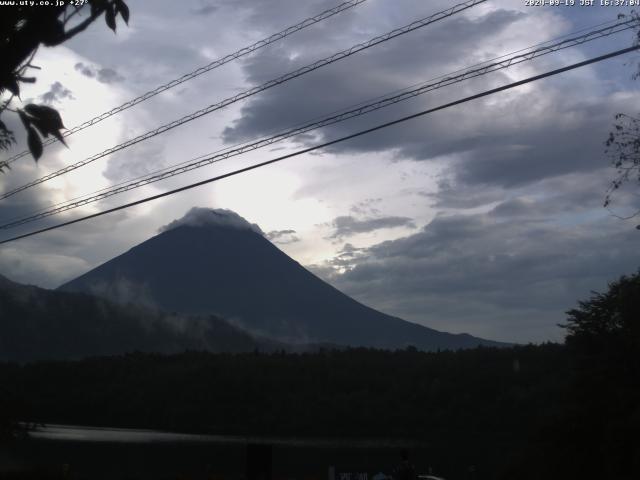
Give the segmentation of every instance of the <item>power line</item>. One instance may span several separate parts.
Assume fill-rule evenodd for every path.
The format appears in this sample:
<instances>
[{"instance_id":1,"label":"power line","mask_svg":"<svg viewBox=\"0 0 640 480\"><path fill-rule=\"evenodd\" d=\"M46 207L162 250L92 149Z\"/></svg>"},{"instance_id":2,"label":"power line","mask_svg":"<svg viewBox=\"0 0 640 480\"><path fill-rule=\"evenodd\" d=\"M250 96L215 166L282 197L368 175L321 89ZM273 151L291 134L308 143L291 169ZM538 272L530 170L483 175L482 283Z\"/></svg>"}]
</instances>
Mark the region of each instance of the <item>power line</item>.
<instances>
[{"instance_id":1,"label":"power line","mask_svg":"<svg viewBox=\"0 0 640 480\"><path fill-rule=\"evenodd\" d=\"M114 108L65 131L62 137L67 137L84 129L94 125L112 116L136 105L172 88L195 78L203 74L285 38L297 32L365 2L367 0L349 0L302 21L268 37L240 49L182 76L149 91ZM29 154L29 150L25 150L1 163L8 165ZM58 141L55 137L50 137L43 142L43 146L48 146Z\"/></svg>"},{"instance_id":2,"label":"power line","mask_svg":"<svg viewBox=\"0 0 640 480\"><path fill-rule=\"evenodd\" d=\"M79 168L106 156L138 143L149 139L234 103L335 62L377 45L431 24L473 7L488 0L469 0L442 11L386 33L310 64L240 93L159 127L83 160L23 185L1 195L0 199L4 199L22 191Z\"/></svg>"},{"instance_id":3,"label":"power line","mask_svg":"<svg viewBox=\"0 0 640 480\"><path fill-rule=\"evenodd\" d=\"M176 189L151 196L113 208L24 234L0 241L0 245L60 228L145 203L230 177L291 158L336 144L423 116L503 91L595 63L631 52L640 49L640 44L619 50L584 61L560 68L470 96L388 122L330 141L269 160L184 186Z\"/></svg>"},{"instance_id":4,"label":"power line","mask_svg":"<svg viewBox=\"0 0 640 480\"><path fill-rule=\"evenodd\" d=\"M345 109L334 111L327 115L318 117L323 122L303 123L265 139L244 142L187 160L126 181L43 208L26 217L17 216L9 219L7 224L0 225L0 229L11 228L91 203L182 173L214 163L245 152L249 149L256 149L319 127L321 123L334 119L333 114L340 113L333 123L351 118L348 114L353 112L357 116L373 110L359 112L358 106L367 109L375 104L377 100L381 100L379 108L386 106L384 102L396 102L430 91L432 87L446 86L444 82L439 85L427 83L442 79L453 80L482 74L502 68L566 48L581 44L635 27L635 20L622 22L614 20L587 27L562 36L505 54L454 72L436 77L390 93L385 96L379 96L367 101L361 102ZM489 63L530 49L527 54L518 56L501 62ZM605 25L610 26L591 31L581 36L574 35ZM175 171L176 167L186 166L185 170ZM392 94L400 91L400 95L390 98ZM209 160L204 157L219 153ZM463 71L463 75L454 76L452 75ZM532 49L546 44L545 48ZM475 70L471 71L474 67L480 67ZM197 161L205 158L204 162Z\"/></svg>"},{"instance_id":5,"label":"power line","mask_svg":"<svg viewBox=\"0 0 640 480\"><path fill-rule=\"evenodd\" d=\"M368 103L361 103L355 108L280 132L269 137L214 152L137 178L130 181L102 189L82 197L55 205L26 217L18 217L0 226L0 230L12 228L108 198L149 184L237 156L316 129L348 120L444 87L499 70L555 52L630 29L639 23L635 20L618 23L527 52L507 58L502 55L503 60L486 64L481 67L468 69L457 75L437 77L441 80L430 83L424 83L418 87Z\"/></svg>"}]
</instances>

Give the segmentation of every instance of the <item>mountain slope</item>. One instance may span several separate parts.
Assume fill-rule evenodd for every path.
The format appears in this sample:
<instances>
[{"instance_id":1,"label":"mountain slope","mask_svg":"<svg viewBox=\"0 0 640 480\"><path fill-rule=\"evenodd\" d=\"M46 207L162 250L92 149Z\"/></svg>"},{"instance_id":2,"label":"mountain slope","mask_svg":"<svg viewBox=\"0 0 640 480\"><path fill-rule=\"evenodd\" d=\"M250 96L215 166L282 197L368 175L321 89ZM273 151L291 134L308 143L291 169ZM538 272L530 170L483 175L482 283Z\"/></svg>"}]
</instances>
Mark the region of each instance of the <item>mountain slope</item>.
<instances>
[{"instance_id":1,"label":"mountain slope","mask_svg":"<svg viewBox=\"0 0 640 480\"><path fill-rule=\"evenodd\" d=\"M387 315L361 304L332 287L312 274L265 239L257 226L250 224L233 212L216 210L193 209L184 219L172 223L163 232L61 287L65 291L87 292L117 299L125 286L128 293L167 311L194 314L215 314L249 330L288 342L325 342L342 345L396 348L412 345L426 350L467 348L479 345L501 345L464 334L456 335L440 332Z\"/></svg>"},{"instance_id":2,"label":"mountain slope","mask_svg":"<svg viewBox=\"0 0 640 480\"><path fill-rule=\"evenodd\" d=\"M257 340L245 332L213 316L199 318L181 315L162 314L142 307L118 305L104 299L80 293L57 292L18 284L0 276L0 361L30 361L42 359L70 359L88 356L109 355L137 351L172 353L187 350L206 350L214 352L244 352L256 349L273 350L281 347L274 342Z\"/></svg>"}]
</instances>

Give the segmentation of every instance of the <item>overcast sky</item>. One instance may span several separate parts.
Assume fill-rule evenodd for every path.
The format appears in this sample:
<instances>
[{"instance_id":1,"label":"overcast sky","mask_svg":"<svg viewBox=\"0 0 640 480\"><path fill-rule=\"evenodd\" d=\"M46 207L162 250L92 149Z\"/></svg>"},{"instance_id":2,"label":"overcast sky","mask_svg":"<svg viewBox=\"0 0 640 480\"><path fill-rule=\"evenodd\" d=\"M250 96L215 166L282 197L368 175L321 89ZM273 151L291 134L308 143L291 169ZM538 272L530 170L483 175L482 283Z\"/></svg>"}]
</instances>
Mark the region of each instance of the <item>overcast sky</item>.
<instances>
[{"instance_id":1,"label":"overcast sky","mask_svg":"<svg viewBox=\"0 0 640 480\"><path fill-rule=\"evenodd\" d=\"M0 273L16 281L54 288L156 234L159 229L195 206L230 209L260 227L284 252L354 298L387 313L441 330L517 342L561 341L564 312L620 275L634 273L640 265L640 233L633 222L618 220L601 206L613 173L603 149L615 112L637 113L639 80L632 80L640 56L631 54L429 115L417 120L178 195L0 247ZM526 7L524 0L493 0L266 91L59 178L0 202L0 222L240 142L255 139L355 104L503 55L611 20L624 11L611 7ZM116 36L100 21L64 46L40 50L36 58L38 83L23 87L23 101L47 102L60 111L68 128L196 68L339 3L335 0L129 0L131 20L128 28L119 20ZM67 139L70 148L50 147L37 165L26 157L0 178L0 190L9 190L151 129L367 39L454 5L456 0L368 0L361 5L180 86ZM627 32L436 91L379 112L149 186L28 227L2 232L2 238L180 186L535 74L631 45L635 34ZM639 202L633 191L624 191L612 205L620 216L632 212ZM3 121L16 127L16 119L4 114ZM17 128L19 146L25 146L21 129Z\"/></svg>"}]
</instances>

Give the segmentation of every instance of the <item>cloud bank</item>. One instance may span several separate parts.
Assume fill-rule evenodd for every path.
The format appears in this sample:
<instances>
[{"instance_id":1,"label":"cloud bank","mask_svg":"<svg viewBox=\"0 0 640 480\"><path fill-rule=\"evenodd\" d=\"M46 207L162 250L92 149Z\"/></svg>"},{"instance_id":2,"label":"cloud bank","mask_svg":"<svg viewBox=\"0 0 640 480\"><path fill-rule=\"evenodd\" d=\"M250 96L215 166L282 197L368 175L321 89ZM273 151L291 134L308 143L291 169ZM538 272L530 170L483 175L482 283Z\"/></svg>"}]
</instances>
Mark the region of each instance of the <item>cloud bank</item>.
<instances>
[{"instance_id":1,"label":"cloud bank","mask_svg":"<svg viewBox=\"0 0 640 480\"><path fill-rule=\"evenodd\" d=\"M230 210L224 209L213 209L197 207L193 207L181 218L173 221L159 228L159 233L166 232L182 226L199 227L206 227L210 226L234 228L244 230L249 230L264 236L264 233L257 224L252 224L236 213Z\"/></svg>"}]
</instances>

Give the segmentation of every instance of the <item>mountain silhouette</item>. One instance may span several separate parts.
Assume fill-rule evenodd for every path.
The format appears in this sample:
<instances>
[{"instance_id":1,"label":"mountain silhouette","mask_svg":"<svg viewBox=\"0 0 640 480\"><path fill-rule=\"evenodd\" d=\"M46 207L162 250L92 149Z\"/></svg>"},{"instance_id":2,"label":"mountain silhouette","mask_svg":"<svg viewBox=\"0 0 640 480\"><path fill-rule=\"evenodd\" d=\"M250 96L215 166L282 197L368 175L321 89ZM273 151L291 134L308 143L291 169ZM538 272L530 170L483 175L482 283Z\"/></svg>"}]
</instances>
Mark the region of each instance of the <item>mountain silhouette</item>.
<instances>
[{"instance_id":1,"label":"mountain silhouette","mask_svg":"<svg viewBox=\"0 0 640 480\"><path fill-rule=\"evenodd\" d=\"M215 352L275 351L287 347L269 340L256 338L218 318L211 316L201 317L164 313L133 305L123 306L102 298L81 293L59 292L18 284L0 275L0 361L28 361L52 359L75 359L90 356L113 355L137 351L163 353L176 353L188 350L204 350Z\"/></svg>"},{"instance_id":2,"label":"mountain silhouette","mask_svg":"<svg viewBox=\"0 0 640 480\"><path fill-rule=\"evenodd\" d=\"M85 274L61 286L60 290L90 293L121 301L135 300L169 312L202 315L216 315L248 331L286 342L301 343L326 343L347 346L361 346L392 349L412 346L427 350L471 348L479 345L498 346L506 344L480 339L466 334L444 333L379 312L354 300L315 276L268 241L258 227L231 211L194 208L182 218L164 227L159 234Z\"/></svg>"}]
</instances>

